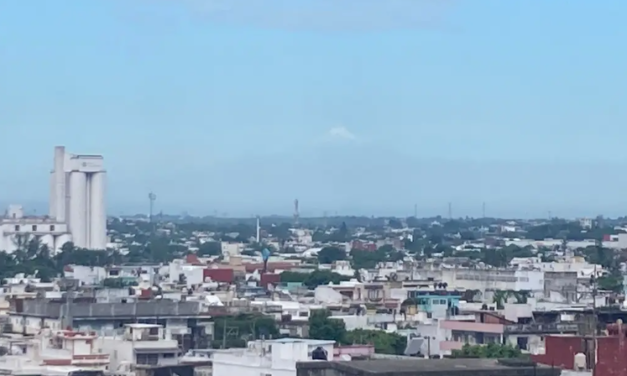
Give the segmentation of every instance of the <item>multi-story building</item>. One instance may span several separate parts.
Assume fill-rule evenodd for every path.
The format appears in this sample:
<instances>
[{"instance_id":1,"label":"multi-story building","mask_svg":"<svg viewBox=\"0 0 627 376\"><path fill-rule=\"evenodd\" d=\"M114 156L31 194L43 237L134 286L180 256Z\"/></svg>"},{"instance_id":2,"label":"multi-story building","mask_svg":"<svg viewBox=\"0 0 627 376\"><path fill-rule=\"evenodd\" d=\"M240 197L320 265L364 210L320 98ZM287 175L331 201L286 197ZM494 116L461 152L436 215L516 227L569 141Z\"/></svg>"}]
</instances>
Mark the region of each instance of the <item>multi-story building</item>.
<instances>
[{"instance_id":1,"label":"multi-story building","mask_svg":"<svg viewBox=\"0 0 627 376\"><path fill-rule=\"evenodd\" d=\"M0 250L11 252L24 247L32 240L38 239L53 252L59 252L65 243L72 242L76 247L92 249L105 249L108 242L106 230L105 181L106 174L103 163L103 157L98 155L75 155L66 153L64 146L57 146L55 150L53 171L50 176L50 188L49 211L48 216L26 216L21 205L11 205L6 212L4 218L0 219Z\"/></svg>"},{"instance_id":2,"label":"multi-story building","mask_svg":"<svg viewBox=\"0 0 627 376\"><path fill-rule=\"evenodd\" d=\"M311 360L313 351L321 348L326 354L327 360L333 360L334 352L333 346L336 341L329 341L285 338L274 340L249 342L247 349L233 349L218 351L213 354L213 376L296 376L296 363Z\"/></svg>"}]
</instances>

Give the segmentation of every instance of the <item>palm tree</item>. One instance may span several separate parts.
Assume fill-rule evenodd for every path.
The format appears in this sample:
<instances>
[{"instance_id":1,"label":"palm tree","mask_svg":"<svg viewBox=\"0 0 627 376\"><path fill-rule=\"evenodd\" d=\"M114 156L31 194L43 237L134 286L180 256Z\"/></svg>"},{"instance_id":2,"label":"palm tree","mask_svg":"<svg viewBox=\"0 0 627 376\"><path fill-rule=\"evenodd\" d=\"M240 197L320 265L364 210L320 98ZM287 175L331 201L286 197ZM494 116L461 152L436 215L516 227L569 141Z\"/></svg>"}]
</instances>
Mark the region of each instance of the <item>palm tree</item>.
<instances>
[{"instance_id":1,"label":"palm tree","mask_svg":"<svg viewBox=\"0 0 627 376\"><path fill-rule=\"evenodd\" d=\"M526 304L528 299L531 294L532 293L528 290L522 290L518 291L510 291L510 296L512 296L516 299L516 303L519 304Z\"/></svg>"},{"instance_id":2,"label":"palm tree","mask_svg":"<svg viewBox=\"0 0 627 376\"><path fill-rule=\"evenodd\" d=\"M21 264L29 260L28 248L30 240L30 235L22 233L23 234L16 234L12 237L12 241L16 249L14 253L14 257L17 262Z\"/></svg>"},{"instance_id":3,"label":"palm tree","mask_svg":"<svg viewBox=\"0 0 627 376\"><path fill-rule=\"evenodd\" d=\"M34 236L29 239L27 245L27 255L29 259L33 259L37 256L42 245L40 236Z\"/></svg>"},{"instance_id":4,"label":"palm tree","mask_svg":"<svg viewBox=\"0 0 627 376\"><path fill-rule=\"evenodd\" d=\"M504 309L504 305L509 297L510 293L509 291L497 290L495 290L493 298L493 302L497 304L497 309Z\"/></svg>"},{"instance_id":5,"label":"palm tree","mask_svg":"<svg viewBox=\"0 0 627 376\"><path fill-rule=\"evenodd\" d=\"M17 251L26 251L28 247L28 245L30 241L30 235L26 233L18 233L20 234L16 234L12 237L12 241L15 246Z\"/></svg>"}]
</instances>

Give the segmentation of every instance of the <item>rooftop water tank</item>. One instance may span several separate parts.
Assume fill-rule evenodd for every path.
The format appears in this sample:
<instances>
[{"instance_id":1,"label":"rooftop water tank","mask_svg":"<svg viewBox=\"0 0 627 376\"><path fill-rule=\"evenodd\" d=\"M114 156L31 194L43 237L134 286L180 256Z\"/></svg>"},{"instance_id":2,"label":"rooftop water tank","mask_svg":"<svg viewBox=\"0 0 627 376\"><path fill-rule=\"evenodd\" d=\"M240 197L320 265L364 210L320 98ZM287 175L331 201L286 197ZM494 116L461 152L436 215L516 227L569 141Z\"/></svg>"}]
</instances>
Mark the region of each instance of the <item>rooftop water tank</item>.
<instances>
[{"instance_id":1,"label":"rooftop water tank","mask_svg":"<svg viewBox=\"0 0 627 376\"><path fill-rule=\"evenodd\" d=\"M582 371L586 370L586 358L585 354L581 353L577 353L574 357L574 366L575 370Z\"/></svg>"}]
</instances>

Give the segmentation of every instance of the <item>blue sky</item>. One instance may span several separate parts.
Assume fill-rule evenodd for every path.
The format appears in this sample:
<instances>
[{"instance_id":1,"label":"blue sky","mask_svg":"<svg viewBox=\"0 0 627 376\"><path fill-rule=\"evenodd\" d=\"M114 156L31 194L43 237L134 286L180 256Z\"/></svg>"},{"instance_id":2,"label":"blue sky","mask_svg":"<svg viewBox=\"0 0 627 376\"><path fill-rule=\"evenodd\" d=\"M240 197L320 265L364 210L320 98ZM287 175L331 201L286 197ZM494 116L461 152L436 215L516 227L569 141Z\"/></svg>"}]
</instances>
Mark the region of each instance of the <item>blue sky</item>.
<instances>
[{"instance_id":1,"label":"blue sky","mask_svg":"<svg viewBox=\"0 0 627 376\"><path fill-rule=\"evenodd\" d=\"M45 203L54 145L61 144L76 153L103 153L108 168L108 205L111 213L147 211L149 190L158 193L157 208L173 213L213 214L214 210L231 215L290 213L294 198L300 199L302 215L337 213L410 215L416 202L421 215L446 214L448 201L453 203L454 215L480 215L483 201L490 215L537 217L548 215L622 215L627 213L627 38L626 1L554 0L550 1L504 0L70 0L56 1L0 1L0 200L40 207Z\"/></svg>"}]
</instances>

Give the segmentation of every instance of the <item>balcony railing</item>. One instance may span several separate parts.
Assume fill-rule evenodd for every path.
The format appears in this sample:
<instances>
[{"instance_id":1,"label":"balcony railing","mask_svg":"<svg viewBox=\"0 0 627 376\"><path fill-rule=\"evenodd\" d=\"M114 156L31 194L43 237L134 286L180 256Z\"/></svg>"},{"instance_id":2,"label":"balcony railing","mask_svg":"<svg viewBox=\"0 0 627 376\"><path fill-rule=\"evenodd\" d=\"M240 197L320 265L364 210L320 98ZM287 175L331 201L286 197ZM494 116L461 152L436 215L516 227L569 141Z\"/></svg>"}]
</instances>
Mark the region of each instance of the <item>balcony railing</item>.
<instances>
[{"instance_id":1,"label":"balcony railing","mask_svg":"<svg viewBox=\"0 0 627 376\"><path fill-rule=\"evenodd\" d=\"M534 323L532 324L521 324L505 325L504 332L508 334L512 334L553 333L577 333L579 329L579 325L576 323L558 323L542 324Z\"/></svg>"}]
</instances>

